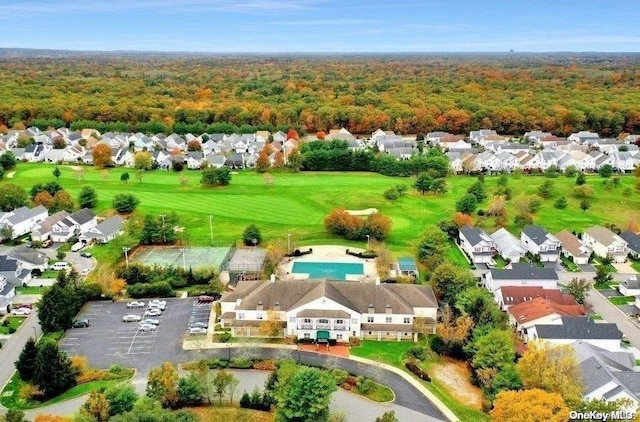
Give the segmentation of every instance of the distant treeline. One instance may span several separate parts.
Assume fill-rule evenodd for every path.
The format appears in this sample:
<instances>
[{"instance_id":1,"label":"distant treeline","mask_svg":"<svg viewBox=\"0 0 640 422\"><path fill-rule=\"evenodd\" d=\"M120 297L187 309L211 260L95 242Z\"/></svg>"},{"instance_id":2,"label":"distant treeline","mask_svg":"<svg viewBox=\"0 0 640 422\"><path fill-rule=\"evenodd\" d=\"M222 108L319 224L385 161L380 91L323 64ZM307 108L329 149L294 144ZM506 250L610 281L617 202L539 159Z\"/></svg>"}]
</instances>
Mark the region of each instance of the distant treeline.
<instances>
[{"instance_id":1,"label":"distant treeline","mask_svg":"<svg viewBox=\"0 0 640 422\"><path fill-rule=\"evenodd\" d=\"M147 133L253 132L257 129L273 130L295 128L302 134L344 127L353 133L370 133L379 128L406 134L422 134L436 130L464 133L481 128L492 128L503 134L521 134L528 130L541 130L563 135L580 130L593 130L604 136L614 136L621 132L640 133L640 60L634 56L555 56L536 58L521 56L426 56L404 57L396 55L323 58L295 57L187 57L173 58L95 57L58 59L22 58L0 60L0 85L3 91L0 106L0 123L8 127L36 125L43 128L64 126L73 128L94 127L101 131L141 131Z\"/></svg>"}]
</instances>

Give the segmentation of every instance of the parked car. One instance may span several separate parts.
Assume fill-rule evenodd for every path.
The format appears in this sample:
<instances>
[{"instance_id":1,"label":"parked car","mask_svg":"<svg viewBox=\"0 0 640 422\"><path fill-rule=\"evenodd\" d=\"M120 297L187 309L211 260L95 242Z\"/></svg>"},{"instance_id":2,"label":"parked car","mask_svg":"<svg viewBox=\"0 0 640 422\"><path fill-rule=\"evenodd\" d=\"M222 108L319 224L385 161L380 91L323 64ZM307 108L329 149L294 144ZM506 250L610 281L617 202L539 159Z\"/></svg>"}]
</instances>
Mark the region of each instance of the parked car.
<instances>
[{"instance_id":1,"label":"parked car","mask_svg":"<svg viewBox=\"0 0 640 422\"><path fill-rule=\"evenodd\" d=\"M207 329L200 327L192 327L194 328L189 328L189 334L205 334L207 333Z\"/></svg>"},{"instance_id":2,"label":"parked car","mask_svg":"<svg viewBox=\"0 0 640 422\"><path fill-rule=\"evenodd\" d=\"M43 241L42 246L43 248L47 248L53 244L53 241L50 239L45 239L47 240Z\"/></svg>"},{"instance_id":3,"label":"parked car","mask_svg":"<svg viewBox=\"0 0 640 422\"><path fill-rule=\"evenodd\" d=\"M162 310L162 311L166 309L166 305L164 304L155 302L155 303L150 302L149 304L149 308L156 308Z\"/></svg>"},{"instance_id":4,"label":"parked car","mask_svg":"<svg viewBox=\"0 0 640 422\"><path fill-rule=\"evenodd\" d=\"M51 266L52 269L57 271L68 270L70 267L69 263L67 262L60 261L55 263Z\"/></svg>"},{"instance_id":5,"label":"parked car","mask_svg":"<svg viewBox=\"0 0 640 422\"><path fill-rule=\"evenodd\" d=\"M17 308L22 308L33 309L33 304L29 303L24 303L26 304L20 304L15 307Z\"/></svg>"},{"instance_id":6,"label":"parked car","mask_svg":"<svg viewBox=\"0 0 640 422\"><path fill-rule=\"evenodd\" d=\"M80 255L81 257L90 258L92 257L92 254L89 252L84 252L80 253Z\"/></svg>"},{"instance_id":7,"label":"parked car","mask_svg":"<svg viewBox=\"0 0 640 422\"><path fill-rule=\"evenodd\" d=\"M83 269L81 273L83 275L87 275L90 271L90 269L86 268L88 269Z\"/></svg>"},{"instance_id":8,"label":"parked car","mask_svg":"<svg viewBox=\"0 0 640 422\"><path fill-rule=\"evenodd\" d=\"M144 316L160 316L162 312L160 309L156 308L150 308L145 312Z\"/></svg>"},{"instance_id":9,"label":"parked car","mask_svg":"<svg viewBox=\"0 0 640 422\"><path fill-rule=\"evenodd\" d=\"M189 324L188 328L208 328L208 323L204 322L196 322Z\"/></svg>"},{"instance_id":10,"label":"parked car","mask_svg":"<svg viewBox=\"0 0 640 422\"><path fill-rule=\"evenodd\" d=\"M155 299L153 299L149 301L149 306L156 306L156 305L165 307L167 303L165 300Z\"/></svg>"},{"instance_id":11,"label":"parked car","mask_svg":"<svg viewBox=\"0 0 640 422\"><path fill-rule=\"evenodd\" d=\"M82 318L73 322L72 327L75 328L80 328L89 327L90 325L90 323L88 319L86 318Z\"/></svg>"},{"instance_id":12,"label":"parked car","mask_svg":"<svg viewBox=\"0 0 640 422\"><path fill-rule=\"evenodd\" d=\"M144 308L145 306L145 302L139 301L132 301L128 303L127 304L127 308Z\"/></svg>"},{"instance_id":13,"label":"parked car","mask_svg":"<svg viewBox=\"0 0 640 422\"><path fill-rule=\"evenodd\" d=\"M13 315L18 316L27 316L31 314L32 310L28 308L17 308L12 311L12 313Z\"/></svg>"},{"instance_id":14,"label":"parked car","mask_svg":"<svg viewBox=\"0 0 640 422\"><path fill-rule=\"evenodd\" d=\"M141 321L142 324L146 324L159 325L160 321L161 320L151 318L147 318Z\"/></svg>"},{"instance_id":15,"label":"parked car","mask_svg":"<svg viewBox=\"0 0 640 422\"><path fill-rule=\"evenodd\" d=\"M216 299L214 297L206 295L200 295L197 300L199 301L197 302L206 303L212 302Z\"/></svg>"},{"instance_id":16,"label":"parked car","mask_svg":"<svg viewBox=\"0 0 640 422\"><path fill-rule=\"evenodd\" d=\"M141 323L138 329L140 331L155 331L157 328L157 326L153 324L143 324Z\"/></svg>"},{"instance_id":17,"label":"parked car","mask_svg":"<svg viewBox=\"0 0 640 422\"><path fill-rule=\"evenodd\" d=\"M141 316L132 314L127 315L123 316L123 322L137 322L141 320L142 318Z\"/></svg>"}]
</instances>

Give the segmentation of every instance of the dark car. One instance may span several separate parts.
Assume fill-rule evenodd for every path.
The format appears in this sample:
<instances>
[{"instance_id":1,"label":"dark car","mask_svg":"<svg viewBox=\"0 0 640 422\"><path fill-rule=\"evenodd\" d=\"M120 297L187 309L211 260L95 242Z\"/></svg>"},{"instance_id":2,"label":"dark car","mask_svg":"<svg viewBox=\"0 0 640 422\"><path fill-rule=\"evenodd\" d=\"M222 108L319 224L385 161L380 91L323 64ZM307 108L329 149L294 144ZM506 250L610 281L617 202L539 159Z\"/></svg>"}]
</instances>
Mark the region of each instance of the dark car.
<instances>
[{"instance_id":1,"label":"dark car","mask_svg":"<svg viewBox=\"0 0 640 422\"><path fill-rule=\"evenodd\" d=\"M80 255L81 257L90 258L92 257L92 254L89 252L84 252L80 253Z\"/></svg>"},{"instance_id":2,"label":"dark car","mask_svg":"<svg viewBox=\"0 0 640 422\"><path fill-rule=\"evenodd\" d=\"M89 327L90 325L90 323L88 319L86 318L81 318L83 319L79 319L73 322L72 327L75 328L80 328Z\"/></svg>"}]
</instances>

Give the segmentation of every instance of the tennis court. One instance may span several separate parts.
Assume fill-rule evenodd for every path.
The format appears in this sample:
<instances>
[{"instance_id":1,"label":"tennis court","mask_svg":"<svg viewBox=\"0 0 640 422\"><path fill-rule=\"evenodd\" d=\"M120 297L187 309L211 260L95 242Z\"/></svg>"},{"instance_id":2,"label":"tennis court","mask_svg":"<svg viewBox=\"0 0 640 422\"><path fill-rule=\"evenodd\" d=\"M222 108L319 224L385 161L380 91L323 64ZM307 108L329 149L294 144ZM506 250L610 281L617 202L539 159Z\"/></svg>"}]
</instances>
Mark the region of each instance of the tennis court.
<instances>
[{"instance_id":1,"label":"tennis court","mask_svg":"<svg viewBox=\"0 0 640 422\"><path fill-rule=\"evenodd\" d=\"M143 265L150 266L157 265L163 267L179 267L190 268L209 267L213 266L219 269L230 250L230 247L190 247L186 248L172 247L144 247L137 250L135 254L131 257L132 261Z\"/></svg>"},{"instance_id":2,"label":"tennis court","mask_svg":"<svg viewBox=\"0 0 640 422\"><path fill-rule=\"evenodd\" d=\"M263 268L266 257L266 251L262 248L239 248L235 250L228 265L229 272L260 272Z\"/></svg>"}]
</instances>

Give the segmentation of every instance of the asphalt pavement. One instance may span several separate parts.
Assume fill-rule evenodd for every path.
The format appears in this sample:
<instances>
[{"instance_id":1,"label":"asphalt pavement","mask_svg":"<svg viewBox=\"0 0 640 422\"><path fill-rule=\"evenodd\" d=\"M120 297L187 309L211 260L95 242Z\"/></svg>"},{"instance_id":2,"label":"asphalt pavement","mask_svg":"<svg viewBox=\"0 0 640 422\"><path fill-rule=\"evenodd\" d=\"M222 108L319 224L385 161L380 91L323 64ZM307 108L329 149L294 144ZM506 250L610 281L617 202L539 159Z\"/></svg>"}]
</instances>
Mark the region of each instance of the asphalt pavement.
<instances>
[{"instance_id":1,"label":"asphalt pavement","mask_svg":"<svg viewBox=\"0 0 640 422\"><path fill-rule=\"evenodd\" d=\"M623 311L619 309L614 305L605 297L597 291L593 289L588 292L587 302L591 304L594 312L602 316L605 321L609 323L616 323L620 330L631 343L631 344L640 350L640 324L637 320L629 318Z\"/></svg>"}]
</instances>

